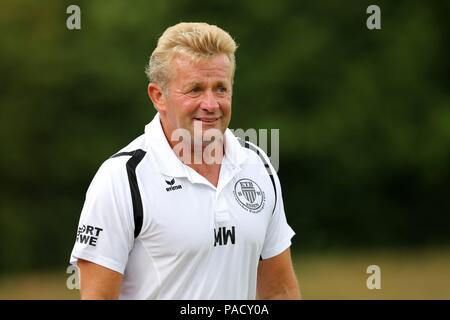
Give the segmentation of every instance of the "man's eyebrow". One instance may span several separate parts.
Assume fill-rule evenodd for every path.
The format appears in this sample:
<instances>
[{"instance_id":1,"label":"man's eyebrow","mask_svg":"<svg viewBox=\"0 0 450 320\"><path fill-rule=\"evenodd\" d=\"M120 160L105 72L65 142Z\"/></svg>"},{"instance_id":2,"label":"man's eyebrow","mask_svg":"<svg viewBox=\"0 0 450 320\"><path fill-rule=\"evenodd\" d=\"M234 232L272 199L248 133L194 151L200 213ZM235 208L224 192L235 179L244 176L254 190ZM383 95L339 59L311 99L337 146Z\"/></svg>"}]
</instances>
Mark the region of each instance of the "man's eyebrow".
<instances>
[{"instance_id":1,"label":"man's eyebrow","mask_svg":"<svg viewBox=\"0 0 450 320\"><path fill-rule=\"evenodd\" d=\"M195 87L202 87L203 85L201 82L197 81L193 81L186 83L183 87L183 89L187 89ZM212 85L215 87L222 86L226 87L230 87L232 85L226 80L218 80Z\"/></svg>"},{"instance_id":2,"label":"man's eyebrow","mask_svg":"<svg viewBox=\"0 0 450 320\"><path fill-rule=\"evenodd\" d=\"M226 87L230 85L230 83L228 81L224 80L220 80L216 82L216 86L224 86Z\"/></svg>"},{"instance_id":3,"label":"man's eyebrow","mask_svg":"<svg viewBox=\"0 0 450 320\"><path fill-rule=\"evenodd\" d=\"M201 83L197 81L192 81L187 83L182 87L187 88L195 87L200 86L201 86Z\"/></svg>"}]
</instances>

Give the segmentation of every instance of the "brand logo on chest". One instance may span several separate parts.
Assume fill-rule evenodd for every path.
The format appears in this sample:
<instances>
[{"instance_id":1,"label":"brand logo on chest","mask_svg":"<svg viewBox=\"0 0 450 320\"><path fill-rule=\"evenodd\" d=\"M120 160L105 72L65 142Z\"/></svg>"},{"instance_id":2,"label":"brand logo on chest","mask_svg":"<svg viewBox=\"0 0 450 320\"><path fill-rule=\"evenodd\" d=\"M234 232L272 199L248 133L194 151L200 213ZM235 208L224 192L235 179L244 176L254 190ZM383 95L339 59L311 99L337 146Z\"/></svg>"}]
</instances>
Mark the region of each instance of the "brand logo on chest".
<instances>
[{"instance_id":1,"label":"brand logo on chest","mask_svg":"<svg viewBox=\"0 0 450 320\"><path fill-rule=\"evenodd\" d=\"M173 179L169 181L165 180L166 184L170 186L165 188L167 192L174 191L180 189L182 189L182 186L180 185L175 185L175 178L173 178Z\"/></svg>"}]
</instances>

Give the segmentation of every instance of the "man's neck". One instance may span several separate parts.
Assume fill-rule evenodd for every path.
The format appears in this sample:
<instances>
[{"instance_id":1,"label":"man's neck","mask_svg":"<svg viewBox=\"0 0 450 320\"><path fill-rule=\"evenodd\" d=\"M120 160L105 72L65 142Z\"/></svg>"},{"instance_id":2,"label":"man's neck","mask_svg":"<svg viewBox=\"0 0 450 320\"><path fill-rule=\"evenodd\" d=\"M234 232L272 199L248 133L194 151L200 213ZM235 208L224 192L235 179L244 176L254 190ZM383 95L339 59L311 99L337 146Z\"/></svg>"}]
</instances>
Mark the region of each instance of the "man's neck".
<instances>
[{"instance_id":1,"label":"man's neck","mask_svg":"<svg viewBox=\"0 0 450 320\"><path fill-rule=\"evenodd\" d=\"M196 146L184 144L178 140L174 141L169 138L171 137L166 130L162 120L161 123L164 134L171 148L182 163L190 167L209 181L215 186L217 186L221 165L225 152L225 142L223 138L215 140L207 144L199 145Z\"/></svg>"},{"instance_id":2,"label":"man's neck","mask_svg":"<svg viewBox=\"0 0 450 320\"><path fill-rule=\"evenodd\" d=\"M186 161L187 159L178 155L177 156L183 163L190 167L194 170L199 174L212 183L216 188L218 183L220 172L221 166L224 156L224 145L220 144L215 147L216 150L222 150L217 154L209 155L208 152L205 152L206 147L203 147L201 154L195 154L193 151L191 154L190 161ZM197 160L201 159L201 161Z\"/></svg>"}]
</instances>

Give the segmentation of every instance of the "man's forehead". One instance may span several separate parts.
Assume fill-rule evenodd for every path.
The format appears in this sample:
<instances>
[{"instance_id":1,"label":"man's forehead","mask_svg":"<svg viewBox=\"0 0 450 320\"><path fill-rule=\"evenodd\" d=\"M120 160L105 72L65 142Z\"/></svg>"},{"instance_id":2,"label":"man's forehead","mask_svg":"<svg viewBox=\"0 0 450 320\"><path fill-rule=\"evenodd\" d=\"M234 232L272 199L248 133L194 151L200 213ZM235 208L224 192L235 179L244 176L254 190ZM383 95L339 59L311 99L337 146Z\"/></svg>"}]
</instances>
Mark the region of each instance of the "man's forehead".
<instances>
[{"instance_id":1,"label":"man's forehead","mask_svg":"<svg viewBox=\"0 0 450 320\"><path fill-rule=\"evenodd\" d=\"M181 84L184 87L196 87L201 86L199 87L206 85L207 82L212 84L214 86L226 86L231 84L231 80L226 78L213 78L211 79L206 80L198 79L184 79Z\"/></svg>"},{"instance_id":2,"label":"man's forehead","mask_svg":"<svg viewBox=\"0 0 450 320\"><path fill-rule=\"evenodd\" d=\"M227 73L231 71L232 66L231 62L226 54L221 54L210 57L201 57L197 58L184 55L178 55L174 57L171 61L171 65L173 69L184 71L206 71L204 72L213 71L221 71Z\"/></svg>"}]
</instances>

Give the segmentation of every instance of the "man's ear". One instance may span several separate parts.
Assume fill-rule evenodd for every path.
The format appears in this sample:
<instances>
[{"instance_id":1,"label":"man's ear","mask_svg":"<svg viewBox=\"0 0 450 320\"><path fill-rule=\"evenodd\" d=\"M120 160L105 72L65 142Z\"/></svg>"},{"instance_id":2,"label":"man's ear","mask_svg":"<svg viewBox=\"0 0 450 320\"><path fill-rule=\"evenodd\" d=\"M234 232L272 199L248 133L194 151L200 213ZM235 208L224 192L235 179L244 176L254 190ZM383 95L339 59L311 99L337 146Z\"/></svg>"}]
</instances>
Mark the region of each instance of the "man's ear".
<instances>
[{"instance_id":1,"label":"man's ear","mask_svg":"<svg viewBox=\"0 0 450 320\"><path fill-rule=\"evenodd\" d=\"M164 93L162 89L158 84L154 83L149 83L148 88L148 94L156 110L160 113L164 113L166 110L166 104L165 97Z\"/></svg>"}]
</instances>

